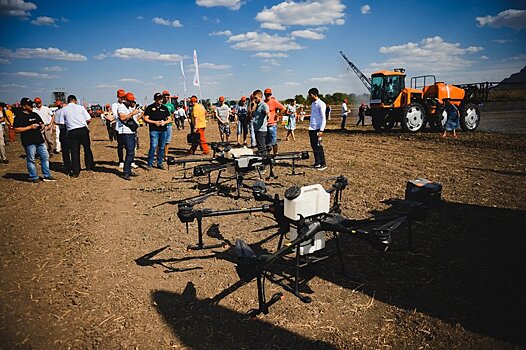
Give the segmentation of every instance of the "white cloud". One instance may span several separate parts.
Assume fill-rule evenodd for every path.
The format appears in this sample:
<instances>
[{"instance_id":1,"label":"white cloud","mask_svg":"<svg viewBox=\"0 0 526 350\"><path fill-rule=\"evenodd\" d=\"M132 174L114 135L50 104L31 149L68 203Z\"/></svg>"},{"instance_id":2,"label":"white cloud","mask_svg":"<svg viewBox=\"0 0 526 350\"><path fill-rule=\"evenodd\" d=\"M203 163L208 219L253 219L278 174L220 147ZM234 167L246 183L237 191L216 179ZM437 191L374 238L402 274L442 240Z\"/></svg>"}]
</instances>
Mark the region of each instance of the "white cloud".
<instances>
[{"instance_id":1,"label":"white cloud","mask_svg":"<svg viewBox=\"0 0 526 350\"><path fill-rule=\"evenodd\" d=\"M199 66L199 68L214 70L222 70L229 69L232 67L229 65L219 65L211 63L200 63Z\"/></svg>"},{"instance_id":2,"label":"white cloud","mask_svg":"<svg viewBox=\"0 0 526 350\"><path fill-rule=\"evenodd\" d=\"M301 86L301 84L296 82L285 82L284 85L291 87Z\"/></svg>"},{"instance_id":3,"label":"white cloud","mask_svg":"<svg viewBox=\"0 0 526 350\"><path fill-rule=\"evenodd\" d=\"M162 75L156 75L158 76L154 76L153 79L156 80L160 80L164 79L164 76Z\"/></svg>"},{"instance_id":4,"label":"white cloud","mask_svg":"<svg viewBox=\"0 0 526 350\"><path fill-rule=\"evenodd\" d=\"M18 71L20 72L12 73L17 76L30 78L45 79L52 79L53 77L49 75L44 73L40 73L23 71Z\"/></svg>"},{"instance_id":5,"label":"white cloud","mask_svg":"<svg viewBox=\"0 0 526 350\"><path fill-rule=\"evenodd\" d=\"M425 70L433 69L437 72L444 71L451 71L465 68L471 66L473 62L465 58L465 54L475 53L484 49L480 47L471 46L463 49L459 43L448 43L438 36L423 39L420 43L415 43L409 42L405 44L385 47L380 47L380 53L392 56L382 63L372 63L371 68L383 68L392 69L396 67L403 67L414 70L420 69Z\"/></svg>"},{"instance_id":6,"label":"white cloud","mask_svg":"<svg viewBox=\"0 0 526 350\"><path fill-rule=\"evenodd\" d=\"M103 53L99 54L96 55L92 57L97 60L102 60L108 57L110 55Z\"/></svg>"},{"instance_id":7,"label":"white cloud","mask_svg":"<svg viewBox=\"0 0 526 350\"><path fill-rule=\"evenodd\" d=\"M290 34L294 37L299 37L314 40L321 40L325 38L325 35L311 30L296 30L298 31L294 31Z\"/></svg>"},{"instance_id":8,"label":"white cloud","mask_svg":"<svg viewBox=\"0 0 526 350\"><path fill-rule=\"evenodd\" d=\"M340 77L327 76L323 77L314 77L309 79L309 81L313 82L322 83L330 83L339 82L343 79Z\"/></svg>"},{"instance_id":9,"label":"white cloud","mask_svg":"<svg viewBox=\"0 0 526 350\"><path fill-rule=\"evenodd\" d=\"M251 57L270 58L288 58L289 56L288 54L284 53L278 53L263 52L259 52L251 56Z\"/></svg>"},{"instance_id":10,"label":"white cloud","mask_svg":"<svg viewBox=\"0 0 526 350\"><path fill-rule=\"evenodd\" d=\"M8 64L12 63L7 59L3 58L0 58L0 64Z\"/></svg>"},{"instance_id":11,"label":"white cloud","mask_svg":"<svg viewBox=\"0 0 526 350\"><path fill-rule=\"evenodd\" d=\"M231 10L239 10L240 8L244 3L243 1L239 0L196 0L196 4L199 6L206 7L226 7L230 9Z\"/></svg>"},{"instance_id":12,"label":"white cloud","mask_svg":"<svg viewBox=\"0 0 526 350\"><path fill-rule=\"evenodd\" d=\"M269 35L268 33L248 32L247 33L235 35L230 37L227 42L236 44L230 46L235 49L251 51L286 51L303 49L303 47L296 42L292 37L275 35Z\"/></svg>"},{"instance_id":13,"label":"white cloud","mask_svg":"<svg viewBox=\"0 0 526 350\"><path fill-rule=\"evenodd\" d=\"M4 48L0 48L0 58L22 58L27 59L38 58L59 60L70 61L85 61L88 59L86 57L80 54L72 53L56 48L50 47L48 48L19 48L14 51Z\"/></svg>"},{"instance_id":14,"label":"white cloud","mask_svg":"<svg viewBox=\"0 0 526 350\"><path fill-rule=\"evenodd\" d=\"M138 79L132 78L121 78L123 79L119 79L119 82L138 83L142 83L142 81Z\"/></svg>"},{"instance_id":15,"label":"white cloud","mask_svg":"<svg viewBox=\"0 0 526 350\"><path fill-rule=\"evenodd\" d=\"M361 14L371 14L371 6L367 4L362 6L361 5L360 12L361 10Z\"/></svg>"},{"instance_id":16,"label":"white cloud","mask_svg":"<svg viewBox=\"0 0 526 350\"><path fill-rule=\"evenodd\" d=\"M173 27L178 28L183 26L179 20L176 20L172 21L159 17L154 17L152 20L153 23L156 24L160 25L169 26Z\"/></svg>"},{"instance_id":17,"label":"white cloud","mask_svg":"<svg viewBox=\"0 0 526 350\"><path fill-rule=\"evenodd\" d=\"M138 20L142 20L145 18L142 16L137 16L136 19Z\"/></svg>"},{"instance_id":18,"label":"white cloud","mask_svg":"<svg viewBox=\"0 0 526 350\"><path fill-rule=\"evenodd\" d=\"M493 41L499 44L504 44L512 42L514 40L504 39L497 39L493 40Z\"/></svg>"},{"instance_id":19,"label":"white cloud","mask_svg":"<svg viewBox=\"0 0 526 350\"><path fill-rule=\"evenodd\" d=\"M232 32L229 30L224 30L226 31L221 31L213 32L209 33L209 36L232 36Z\"/></svg>"},{"instance_id":20,"label":"white cloud","mask_svg":"<svg viewBox=\"0 0 526 350\"><path fill-rule=\"evenodd\" d=\"M509 9L499 13L497 16L493 16L489 15L482 17L478 17L474 18L480 23L478 25L481 27L487 26L494 27L508 27L516 29L526 29L526 10Z\"/></svg>"},{"instance_id":21,"label":"white cloud","mask_svg":"<svg viewBox=\"0 0 526 350\"><path fill-rule=\"evenodd\" d=\"M66 69L60 66L48 66L50 67L45 67L44 66L43 71L50 72L62 72L66 70Z\"/></svg>"},{"instance_id":22,"label":"white cloud","mask_svg":"<svg viewBox=\"0 0 526 350\"><path fill-rule=\"evenodd\" d=\"M285 26L295 25L312 26L317 26L330 24L343 25L345 22L345 6L341 0L307 0L298 2L288 1L282 2L274 6L269 9L265 7L262 11L257 14L255 18L261 25L262 28L283 30Z\"/></svg>"},{"instance_id":23,"label":"white cloud","mask_svg":"<svg viewBox=\"0 0 526 350\"><path fill-rule=\"evenodd\" d=\"M489 57L485 55L483 55L479 58L482 60L489 60Z\"/></svg>"},{"instance_id":24,"label":"white cloud","mask_svg":"<svg viewBox=\"0 0 526 350\"><path fill-rule=\"evenodd\" d=\"M162 54L158 52L153 51L149 51L137 48L122 48L115 50L111 56L114 57L128 60L132 59L136 59L150 61L176 62L182 61L183 57L177 54Z\"/></svg>"},{"instance_id":25,"label":"white cloud","mask_svg":"<svg viewBox=\"0 0 526 350\"><path fill-rule=\"evenodd\" d=\"M46 16L40 16L35 19L31 21L31 24L39 26L48 26L57 27L56 21L54 18Z\"/></svg>"},{"instance_id":26,"label":"white cloud","mask_svg":"<svg viewBox=\"0 0 526 350\"><path fill-rule=\"evenodd\" d=\"M97 88L102 89L108 88L112 88L111 89L117 88L117 85L110 84L106 84L102 83L104 84L98 84L93 87Z\"/></svg>"},{"instance_id":27,"label":"white cloud","mask_svg":"<svg viewBox=\"0 0 526 350\"><path fill-rule=\"evenodd\" d=\"M206 16L202 16L203 21L213 23L218 24L222 21L220 19L216 18L210 18Z\"/></svg>"},{"instance_id":28,"label":"white cloud","mask_svg":"<svg viewBox=\"0 0 526 350\"><path fill-rule=\"evenodd\" d=\"M518 61L525 61L526 63L526 54L521 54L513 56L502 60L503 62Z\"/></svg>"},{"instance_id":29,"label":"white cloud","mask_svg":"<svg viewBox=\"0 0 526 350\"><path fill-rule=\"evenodd\" d=\"M37 8L36 4L28 1L20 0L0 0L0 16L6 16L21 17L25 18L31 16L30 11L36 10Z\"/></svg>"}]
</instances>

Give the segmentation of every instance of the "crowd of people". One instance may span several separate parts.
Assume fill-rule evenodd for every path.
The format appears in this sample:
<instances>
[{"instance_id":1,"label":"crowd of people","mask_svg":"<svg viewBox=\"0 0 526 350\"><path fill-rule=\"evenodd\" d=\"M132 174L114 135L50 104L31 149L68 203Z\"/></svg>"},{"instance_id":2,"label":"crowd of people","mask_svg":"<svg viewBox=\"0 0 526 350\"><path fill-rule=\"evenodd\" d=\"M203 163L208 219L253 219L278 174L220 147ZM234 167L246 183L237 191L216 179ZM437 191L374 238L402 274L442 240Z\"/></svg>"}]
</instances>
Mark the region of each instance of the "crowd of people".
<instances>
[{"instance_id":1,"label":"crowd of people","mask_svg":"<svg viewBox=\"0 0 526 350\"><path fill-rule=\"evenodd\" d=\"M285 106L273 96L272 89L256 90L249 96L243 96L229 106L221 95L215 106L208 111L195 95L185 101L180 101L167 90L153 94L153 103L145 107L139 106L133 93L118 89L115 103L106 105L101 116L102 123L106 126L109 142L116 142L118 166L122 171L122 179L129 180L138 175L132 170L139 168L135 161L135 153L139 146L139 127L147 124L149 131L149 146L146 167L149 172L153 167L163 170L174 130L185 130L185 124L189 124L187 142L191 145L186 154L194 154L199 147L204 156L210 153L205 131L208 122L217 123L221 141L230 142L235 131L236 136L232 142L240 146L255 148L260 155L278 154L278 125L283 125L286 131L285 141L296 141L295 131L298 121L302 121L305 113L298 108L294 99L285 100ZM89 124L92 119L86 108L78 103L76 96L69 95L65 104L57 100L55 111L43 104L40 98L23 98L16 113L10 105L1 109L0 125L6 124L6 135L10 141L15 141L15 133L19 133L26 155L26 161L30 182L55 181L49 167L49 158L56 154L62 154L63 170L72 177L78 177L81 171L80 156L82 145L86 171L95 170L95 160L91 149ZM308 131L310 144L314 155L313 167L324 171L327 167L322 140L327 121L330 117L330 108L319 97L319 92L315 87L307 92L312 103ZM4 131L0 129L0 163L8 163L5 152ZM344 130L349 113L348 100L342 102L341 127ZM363 122L364 111L368 107L361 103L358 124ZM42 178L37 175L36 159L40 159Z\"/></svg>"}]
</instances>

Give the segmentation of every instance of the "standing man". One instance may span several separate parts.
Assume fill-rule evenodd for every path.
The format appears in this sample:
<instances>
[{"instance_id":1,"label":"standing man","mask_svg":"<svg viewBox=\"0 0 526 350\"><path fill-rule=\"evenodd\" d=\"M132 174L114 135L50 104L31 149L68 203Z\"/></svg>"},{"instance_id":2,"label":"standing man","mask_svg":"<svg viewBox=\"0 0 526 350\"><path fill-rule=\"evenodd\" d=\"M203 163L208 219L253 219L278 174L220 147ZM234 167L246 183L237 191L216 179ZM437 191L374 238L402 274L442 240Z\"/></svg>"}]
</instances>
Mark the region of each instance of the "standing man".
<instances>
[{"instance_id":1,"label":"standing man","mask_svg":"<svg viewBox=\"0 0 526 350\"><path fill-rule=\"evenodd\" d=\"M311 112L309 128L309 135L311 146L313 150L315 160L314 167L318 170L323 170L327 169L322 142L323 131L326 125L326 105L319 97L319 92L317 88L311 88L308 92L309 97L313 100L311 107Z\"/></svg>"},{"instance_id":2,"label":"standing man","mask_svg":"<svg viewBox=\"0 0 526 350\"><path fill-rule=\"evenodd\" d=\"M17 115L14 121L14 131L21 134L21 140L26 152L26 163L29 175L29 180L35 183L40 182L35 163L35 155L38 154L40 158L42 173L45 181L53 181L55 180L51 174L49 167L49 155L42 135L41 130L44 125L43 121L37 113L33 112L33 102L28 98L22 98L21 103L22 113L18 114Z\"/></svg>"},{"instance_id":3,"label":"standing man","mask_svg":"<svg viewBox=\"0 0 526 350\"><path fill-rule=\"evenodd\" d=\"M192 132L199 134L199 143L193 144L187 154L195 154L198 145L200 146L203 155L209 154L209 148L205 137L206 121L206 111L203 105L199 104L196 96L195 95L190 98L190 105L193 107L191 111L190 117L190 121Z\"/></svg>"},{"instance_id":4,"label":"standing man","mask_svg":"<svg viewBox=\"0 0 526 350\"><path fill-rule=\"evenodd\" d=\"M363 127L364 125L365 112L368 107L365 103L365 102L362 101L360 107L359 106L358 116L359 118L356 124L357 127L360 123L361 121Z\"/></svg>"},{"instance_id":5,"label":"standing man","mask_svg":"<svg viewBox=\"0 0 526 350\"><path fill-rule=\"evenodd\" d=\"M162 104L163 100L163 95L160 93L154 93L154 102L147 107L144 113L144 121L149 124L150 144L148 155L148 171L153 167L155 153L157 149L157 169L164 169L163 164L166 143L165 138L167 134L167 124L172 122L170 113L167 107Z\"/></svg>"},{"instance_id":6,"label":"standing man","mask_svg":"<svg viewBox=\"0 0 526 350\"><path fill-rule=\"evenodd\" d=\"M348 99L344 99L342 104L341 107L342 112L341 119L342 117L341 124L341 129L344 130L345 130L346 124L346 118L347 120L349 110L347 105Z\"/></svg>"},{"instance_id":7,"label":"standing man","mask_svg":"<svg viewBox=\"0 0 526 350\"><path fill-rule=\"evenodd\" d=\"M4 122L6 126L7 125L6 120L7 119L4 115L4 110L3 106L4 105L0 106L0 163L4 163L5 164L10 163L8 162L5 150L4 129Z\"/></svg>"},{"instance_id":8,"label":"standing man","mask_svg":"<svg viewBox=\"0 0 526 350\"><path fill-rule=\"evenodd\" d=\"M119 118L118 113L118 108L125 100L126 91L120 88L117 92L117 101L112 104L111 109L113 117L113 123L116 123L116 120ZM124 168L124 146L126 146L119 141L118 133L114 130L114 132L117 137L117 150L119 166L120 170ZM132 161L131 167L135 169L139 167ZM115 129L116 124L112 124Z\"/></svg>"},{"instance_id":9,"label":"standing man","mask_svg":"<svg viewBox=\"0 0 526 350\"><path fill-rule=\"evenodd\" d=\"M272 96L272 89L268 88L264 90L265 98L265 102L269 108L268 122L267 141L267 146L271 146L274 155L276 155L278 151L277 138L277 123L279 118L278 113L282 113L285 111L285 107L278 101Z\"/></svg>"},{"instance_id":10,"label":"standing man","mask_svg":"<svg viewBox=\"0 0 526 350\"><path fill-rule=\"evenodd\" d=\"M125 96L124 103L120 104L117 111L119 117L116 121L116 129L121 142L124 146L126 153L123 170L123 179L128 180L132 179L129 177L137 175L131 171L131 165L135 155L136 137L136 133L138 126L138 121L137 119L140 112L139 108L135 108L135 98L132 92L128 92ZM135 121L135 131L131 126Z\"/></svg>"},{"instance_id":11,"label":"standing man","mask_svg":"<svg viewBox=\"0 0 526 350\"><path fill-rule=\"evenodd\" d=\"M216 117L218 122L218 126L221 140L222 142L226 141L227 142L229 141L230 131L229 121L230 111L230 107L224 103L225 99L224 96L220 96L218 100L218 105L215 111Z\"/></svg>"},{"instance_id":12,"label":"standing man","mask_svg":"<svg viewBox=\"0 0 526 350\"><path fill-rule=\"evenodd\" d=\"M40 97L36 97L34 100L35 106L32 110L39 115L44 123L44 127L42 131L43 136L49 153L52 157L52 153L55 149L54 146L53 137L52 133L54 128L53 121L53 113L49 107L43 105Z\"/></svg>"},{"instance_id":13,"label":"standing man","mask_svg":"<svg viewBox=\"0 0 526 350\"><path fill-rule=\"evenodd\" d=\"M247 137L249 133L249 126L248 107L246 101L247 100L245 96L242 96L238 103L238 104L235 108L235 113L238 125L237 129L237 140L238 144L241 144L241 139L243 145L246 146L247 142Z\"/></svg>"},{"instance_id":14,"label":"standing man","mask_svg":"<svg viewBox=\"0 0 526 350\"><path fill-rule=\"evenodd\" d=\"M163 105L167 107L171 120L173 120L175 109L174 105L171 103L169 91L165 90L162 92L163 100ZM168 155L169 145L171 143L173 130L172 122L166 123L165 140L164 153L166 156Z\"/></svg>"},{"instance_id":15,"label":"standing man","mask_svg":"<svg viewBox=\"0 0 526 350\"><path fill-rule=\"evenodd\" d=\"M179 121L178 126L179 124L178 128L180 127L183 131L186 117L186 113L183 107L183 105L179 104L176 107L176 111L174 117L178 119Z\"/></svg>"},{"instance_id":16,"label":"standing man","mask_svg":"<svg viewBox=\"0 0 526 350\"><path fill-rule=\"evenodd\" d=\"M269 106L263 100L263 95L261 90L257 90L253 92L253 99L255 107L254 111L252 115L252 121L255 133L255 137L258 150L259 155L266 155L266 145L268 126L269 110Z\"/></svg>"},{"instance_id":17,"label":"standing man","mask_svg":"<svg viewBox=\"0 0 526 350\"><path fill-rule=\"evenodd\" d=\"M6 105L5 113L6 123L8 125L9 137L9 141L14 143L15 139L15 134L13 125L14 123L14 113L13 113L11 105L7 104L9 105Z\"/></svg>"},{"instance_id":18,"label":"standing man","mask_svg":"<svg viewBox=\"0 0 526 350\"><path fill-rule=\"evenodd\" d=\"M67 133L67 137L71 150L71 176L77 178L80 173L80 146L82 145L84 152L85 166L88 171L94 170L95 166L90 144L88 124L91 119L91 117L87 111L82 105L78 105L76 96L70 94L67 99L68 104L61 113L65 122Z\"/></svg>"},{"instance_id":19,"label":"standing man","mask_svg":"<svg viewBox=\"0 0 526 350\"><path fill-rule=\"evenodd\" d=\"M58 130L59 139L57 145L61 145L61 150L63 162L63 165L67 173L70 175L72 174L71 159L71 150L68 139L67 135L67 131L63 115L64 110L62 101L58 100L57 99L56 104L58 108L55 112L54 117L54 123L57 127L59 131Z\"/></svg>"}]
</instances>

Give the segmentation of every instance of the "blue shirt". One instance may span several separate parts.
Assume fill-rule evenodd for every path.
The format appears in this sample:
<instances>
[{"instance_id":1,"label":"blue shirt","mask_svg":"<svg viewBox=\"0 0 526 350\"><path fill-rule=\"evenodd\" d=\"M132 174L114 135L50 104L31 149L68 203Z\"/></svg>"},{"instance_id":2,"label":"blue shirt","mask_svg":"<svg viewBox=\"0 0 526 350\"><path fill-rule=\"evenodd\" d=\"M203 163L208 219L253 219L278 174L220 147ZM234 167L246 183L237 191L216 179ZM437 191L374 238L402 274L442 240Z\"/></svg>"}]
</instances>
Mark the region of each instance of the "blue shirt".
<instances>
[{"instance_id":1,"label":"blue shirt","mask_svg":"<svg viewBox=\"0 0 526 350\"><path fill-rule=\"evenodd\" d=\"M254 131L258 131L262 132L267 131L268 115L269 111L269 107L265 102L261 101L254 112L252 122L254 127Z\"/></svg>"}]
</instances>

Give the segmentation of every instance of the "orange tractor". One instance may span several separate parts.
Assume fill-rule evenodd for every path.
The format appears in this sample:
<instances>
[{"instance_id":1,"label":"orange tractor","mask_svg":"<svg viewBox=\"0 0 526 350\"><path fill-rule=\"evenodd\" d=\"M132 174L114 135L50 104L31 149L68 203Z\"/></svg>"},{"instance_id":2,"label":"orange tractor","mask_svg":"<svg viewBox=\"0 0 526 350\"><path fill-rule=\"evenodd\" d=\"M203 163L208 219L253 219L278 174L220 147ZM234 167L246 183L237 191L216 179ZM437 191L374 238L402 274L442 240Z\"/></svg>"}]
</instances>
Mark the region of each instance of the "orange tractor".
<instances>
[{"instance_id":1,"label":"orange tractor","mask_svg":"<svg viewBox=\"0 0 526 350\"><path fill-rule=\"evenodd\" d=\"M480 123L480 112L478 105L487 99L490 87L489 83L454 85L437 82L435 76L431 75L419 76L411 78L410 87L405 86L405 69L399 68L392 71L383 70L373 73L370 80L340 51L340 53L362 81L370 93L370 108L368 113L372 118L373 127L377 131L387 131L393 128L396 123L400 123L403 130L407 132L417 132L423 129L427 123L436 130L442 130L447 119L443 99L449 98L452 104L456 105L460 112L460 124L463 131L474 131Z\"/></svg>"}]
</instances>

